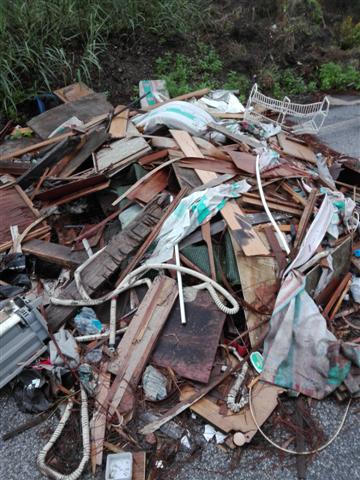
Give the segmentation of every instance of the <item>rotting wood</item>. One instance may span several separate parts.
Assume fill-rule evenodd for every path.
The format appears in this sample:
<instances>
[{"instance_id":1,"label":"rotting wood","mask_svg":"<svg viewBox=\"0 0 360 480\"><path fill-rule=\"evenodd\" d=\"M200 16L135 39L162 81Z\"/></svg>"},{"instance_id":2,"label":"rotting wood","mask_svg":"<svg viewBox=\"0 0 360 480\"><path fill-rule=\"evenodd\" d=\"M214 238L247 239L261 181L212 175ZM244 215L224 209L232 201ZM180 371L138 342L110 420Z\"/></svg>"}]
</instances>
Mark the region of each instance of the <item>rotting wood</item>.
<instances>
[{"instance_id":1,"label":"rotting wood","mask_svg":"<svg viewBox=\"0 0 360 480\"><path fill-rule=\"evenodd\" d=\"M139 248L150 234L158 223L163 214L163 210L165 206L165 196L160 196L146 206L144 210L123 230L118 234L112 238L111 242L106 246L102 252L87 265L83 271L82 276L84 285L90 296L94 294L101 288L105 286L112 275L125 268L127 264L138 251ZM76 307L68 307L56 305L50 305L47 310L47 316L48 326L50 331L55 331L68 319L74 314ZM68 298L79 299L80 297L74 280L62 291L61 298Z\"/></svg>"},{"instance_id":2,"label":"rotting wood","mask_svg":"<svg viewBox=\"0 0 360 480\"><path fill-rule=\"evenodd\" d=\"M162 226L165 221L170 215L178 205L187 192L187 188L182 188L177 195L171 204L167 208L165 213L159 220L157 224L138 250L134 256L122 272L119 278L116 283L118 286L124 278L134 269L137 264L141 259L157 236L160 231Z\"/></svg>"},{"instance_id":3,"label":"rotting wood","mask_svg":"<svg viewBox=\"0 0 360 480\"><path fill-rule=\"evenodd\" d=\"M160 366L171 369L179 376L198 382L209 383L215 357L226 316L214 303L209 293L205 291L198 291L194 299L185 303L187 321L186 325L180 324L180 307L178 302L174 307L156 345L151 361Z\"/></svg>"},{"instance_id":4,"label":"rotting wood","mask_svg":"<svg viewBox=\"0 0 360 480\"><path fill-rule=\"evenodd\" d=\"M30 254L47 262L56 264L66 268L76 268L84 262L87 258L86 252L74 252L70 248L63 245L50 242L46 242L38 239L34 239L24 243L22 246L23 253Z\"/></svg>"}]
</instances>

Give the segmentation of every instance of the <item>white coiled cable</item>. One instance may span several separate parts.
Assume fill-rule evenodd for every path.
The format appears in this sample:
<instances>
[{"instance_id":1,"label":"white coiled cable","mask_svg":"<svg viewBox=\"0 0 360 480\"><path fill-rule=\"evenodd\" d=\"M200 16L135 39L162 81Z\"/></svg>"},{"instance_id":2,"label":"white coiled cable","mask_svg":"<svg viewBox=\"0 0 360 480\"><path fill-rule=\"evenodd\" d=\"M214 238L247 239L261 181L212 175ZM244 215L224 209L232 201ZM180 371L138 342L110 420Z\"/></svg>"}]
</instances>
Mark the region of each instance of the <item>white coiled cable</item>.
<instances>
[{"instance_id":1,"label":"white coiled cable","mask_svg":"<svg viewBox=\"0 0 360 480\"><path fill-rule=\"evenodd\" d=\"M67 405L58 425L56 428L47 444L43 447L38 456L37 461L37 466L42 473L55 480L77 480L82 473L90 457L90 433L89 426L88 405L87 396L85 390L81 384L81 420L82 430L83 452L83 456L78 467L70 474L63 474L56 471L51 468L45 463L47 454L60 436L71 414L74 402L73 398L69 397Z\"/></svg>"},{"instance_id":2,"label":"white coiled cable","mask_svg":"<svg viewBox=\"0 0 360 480\"><path fill-rule=\"evenodd\" d=\"M74 306L97 305L105 302L127 290L143 283L149 284L150 279L137 279L138 276L151 269L162 270L164 269L178 271L192 276L204 282L195 288L200 288L207 289L217 307L223 312L230 315L236 314L239 310L239 304L232 295L217 282L203 274L189 268L165 263L146 263L128 274L115 290L100 298L96 299L91 299L83 286L81 278L81 272L90 259L89 259L77 269L74 275L76 285L83 300L66 299L50 297L50 300L52 304L67 306ZM224 296L227 301L231 304L231 307L226 306L220 299L217 292Z\"/></svg>"}]
</instances>

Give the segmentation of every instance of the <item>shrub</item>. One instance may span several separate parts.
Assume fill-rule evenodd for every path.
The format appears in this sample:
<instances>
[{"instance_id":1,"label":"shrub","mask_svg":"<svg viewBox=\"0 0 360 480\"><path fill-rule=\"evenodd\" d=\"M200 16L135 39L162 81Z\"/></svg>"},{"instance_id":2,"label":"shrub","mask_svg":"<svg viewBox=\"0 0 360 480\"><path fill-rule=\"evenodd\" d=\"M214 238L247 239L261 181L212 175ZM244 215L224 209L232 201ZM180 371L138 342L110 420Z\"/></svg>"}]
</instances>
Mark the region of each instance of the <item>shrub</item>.
<instances>
[{"instance_id":1,"label":"shrub","mask_svg":"<svg viewBox=\"0 0 360 480\"><path fill-rule=\"evenodd\" d=\"M323 90L337 89L341 90L352 87L360 91L360 71L356 69L352 66L342 67L341 65L330 62L332 63L323 64L320 68L319 76L320 84L320 88Z\"/></svg>"}]
</instances>

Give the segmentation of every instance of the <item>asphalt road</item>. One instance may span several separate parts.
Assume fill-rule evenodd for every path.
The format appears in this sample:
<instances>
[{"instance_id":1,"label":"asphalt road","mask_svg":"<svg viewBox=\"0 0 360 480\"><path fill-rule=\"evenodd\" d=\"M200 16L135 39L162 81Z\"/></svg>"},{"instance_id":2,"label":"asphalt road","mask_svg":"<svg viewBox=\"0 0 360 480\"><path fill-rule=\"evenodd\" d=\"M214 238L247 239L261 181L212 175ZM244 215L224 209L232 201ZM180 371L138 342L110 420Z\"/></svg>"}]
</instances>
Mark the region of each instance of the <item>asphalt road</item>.
<instances>
[{"instance_id":1,"label":"asphalt road","mask_svg":"<svg viewBox=\"0 0 360 480\"><path fill-rule=\"evenodd\" d=\"M239 457L223 451L213 443L206 443L198 432L197 439L201 444L201 454L193 457L183 453L178 454L178 462L167 465L168 469L163 473L159 470L159 478L172 478L172 480L218 480L222 479L235 480L268 480L272 479L283 480L292 480L297 478L294 456L282 455L262 439L258 439L257 444L243 448ZM352 405L344 427L335 441L327 449L307 459L307 480L360 480L360 405L358 401ZM44 478L36 468L36 456L50 435L54 426L55 420L51 419L41 425L19 435L13 439L5 442L0 439L0 480L39 480ZM319 136L322 141L342 153L360 158L360 105L352 106L332 107L323 129ZM340 422L345 406L337 404L332 398L315 403L313 412L329 439ZM3 390L0 394L0 422L2 434L33 417L19 412L14 401L7 391ZM100 472L96 478L100 479L104 478L104 472ZM83 479L87 480L93 477L88 473Z\"/></svg>"}]
</instances>

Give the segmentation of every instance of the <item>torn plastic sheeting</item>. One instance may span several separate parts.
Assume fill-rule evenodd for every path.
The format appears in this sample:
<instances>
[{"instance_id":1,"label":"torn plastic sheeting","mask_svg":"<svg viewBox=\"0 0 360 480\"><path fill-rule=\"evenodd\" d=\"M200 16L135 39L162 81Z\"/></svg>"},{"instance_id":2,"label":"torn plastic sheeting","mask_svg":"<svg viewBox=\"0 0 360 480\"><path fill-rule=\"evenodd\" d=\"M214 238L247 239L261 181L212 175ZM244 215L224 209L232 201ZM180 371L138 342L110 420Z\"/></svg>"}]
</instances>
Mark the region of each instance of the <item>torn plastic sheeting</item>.
<instances>
[{"instance_id":1,"label":"torn plastic sheeting","mask_svg":"<svg viewBox=\"0 0 360 480\"><path fill-rule=\"evenodd\" d=\"M56 342L63 356L68 360L68 364L70 368L74 368L78 366L80 359L79 354L77 350L77 345L76 341L69 331L64 329L60 329L54 336ZM54 341L49 341L50 361L54 366L67 367L64 363L62 356L60 355Z\"/></svg>"},{"instance_id":2,"label":"torn plastic sheeting","mask_svg":"<svg viewBox=\"0 0 360 480\"><path fill-rule=\"evenodd\" d=\"M326 195L317 214L314 219L302 243L299 251L294 260L285 272L285 276L290 271L299 267L306 263L314 254L321 243L331 223L333 216L336 212L336 210L328 196Z\"/></svg>"},{"instance_id":3,"label":"torn plastic sheeting","mask_svg":"<svg viewBox=\"0 0 360 480\"><path fill-rule=\"evenodd\" d=\"M207 222L225 206L226 202L229 198L237 198L243 193L247 192L251 187L244 179L242 181L231 184L223 184L218 186L193 193L184 198L173 212L164 223L158 236L156 248L147 263L163 263L172 258L174 246L191 233L203 223Z\"/></svg>"},{"instance_id":4,"label":"torn plastic sheeting","mask_svg":"<svg viewBox=\"0 0 360 480\"><path fill-rule=\"evenodd\" d=\"M337 347L339 343L334 335L327 329L326 320L321 314L317 306L305 289L305 277L293 270L285 279L279 292L270 323L270 329L264 344L264 369L261 375L262 379L280 386L294 390L317 399L321 399L336 389L346 379L350 371L352 358L346 348L340 351ZM360 355L360 346L356 345L359 350L357 354ZM354 348L350 352L354 357Z\"/></svg>"},{"instance_id":5,"label":"torn plastic sheeting","mask_svg":"<svg viewBox=\"0 0 360 480\"><path fill-rule=\"evenodd\" d=\"M157 130L161 126L165 125L170 129L177 129L184 130L195 136L200 136L206 133L208 123L214 122L213 117L201 108L186 102L180 101L174 101L158 107L146 114L135 117L133 121L137 127L143 127L145 132L150 134Z\"/></svg>"},{"instance_id":6,"label":"torn plastic sheeting","mask_svg":"<svg viewBox=\"0 0 360 480\"><path fill-rule=\"evenodd\" d=\"M146 108L152 106L170 99L169 93L166 85L166 81L160 79L158 80L141 80L139 83L139 92L141 108ZM147 94L144 98L140 98L146 94Z\"/></svg>"},{"instance_id":7,"label":"torn plastic sheeting","mask_svg":"<svg viewBox=\"0 0 360 480\"><path fill-rule=\"evenodd\" d=\"M353 298L355 302L360 304L360 277L357 277L353 276L351 285L350 290Z\"/></svg>"},{"instance_id":8,"label":"torn plastic sheeting","mask_svg":"<svg viewBox=\"0 0 360 480\"><path fill-rule=\"evenodd\" d=\"M203 106L212 108L219 112L226 113L245 113L245 108L239 100L231 91L225 90L215 90L204 96L196 102L193 103L203 109Z\"/></svg>"}]
</instances>

